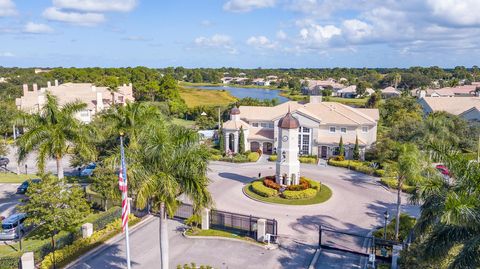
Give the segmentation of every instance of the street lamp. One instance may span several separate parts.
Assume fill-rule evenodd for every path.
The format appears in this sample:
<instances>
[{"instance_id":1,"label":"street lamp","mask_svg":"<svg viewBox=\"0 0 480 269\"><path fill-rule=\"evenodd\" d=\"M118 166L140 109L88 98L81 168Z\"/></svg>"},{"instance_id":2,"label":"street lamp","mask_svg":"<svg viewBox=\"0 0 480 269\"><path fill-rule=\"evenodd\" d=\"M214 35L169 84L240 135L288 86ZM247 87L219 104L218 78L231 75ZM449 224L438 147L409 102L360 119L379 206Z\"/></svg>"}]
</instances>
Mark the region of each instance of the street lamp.
<instances>
[{"instance_id":1,"label":"street lamp","mask_svg":"<svg viewBox=\"0 0 480 269\"><path fill-rule=\"evenodd\" d=\"M384 224L385 222L384 227L384 240L386 240L387 228L387 221L389 217L389 213L388 210L384 212L384 220L385 220Z\"/></svg>"}]
</instances>

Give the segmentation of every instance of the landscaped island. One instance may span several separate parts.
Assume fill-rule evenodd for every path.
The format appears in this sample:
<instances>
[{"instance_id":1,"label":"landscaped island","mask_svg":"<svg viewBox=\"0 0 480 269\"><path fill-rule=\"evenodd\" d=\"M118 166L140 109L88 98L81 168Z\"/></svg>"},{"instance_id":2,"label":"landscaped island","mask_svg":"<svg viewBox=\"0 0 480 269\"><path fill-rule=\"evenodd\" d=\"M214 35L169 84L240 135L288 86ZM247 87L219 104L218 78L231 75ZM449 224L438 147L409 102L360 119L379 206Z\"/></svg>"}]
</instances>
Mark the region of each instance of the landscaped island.
<instances>
[{"instance_id":1,"label":"landscaped island","mask_svg":"<svg viewBox=\"0 0 480 269\"><path fill-rule=\"evenodd\" d=\"M275 182L275 176L268 176L252 182L244 187L244 193L249 197L255 200L272 203L292 205L305 205L321 203L326 201L331 197L332 193L331 189L325 185L311 179L301 177L298 185L283 186Z\"/></svg>"}]
</instances>

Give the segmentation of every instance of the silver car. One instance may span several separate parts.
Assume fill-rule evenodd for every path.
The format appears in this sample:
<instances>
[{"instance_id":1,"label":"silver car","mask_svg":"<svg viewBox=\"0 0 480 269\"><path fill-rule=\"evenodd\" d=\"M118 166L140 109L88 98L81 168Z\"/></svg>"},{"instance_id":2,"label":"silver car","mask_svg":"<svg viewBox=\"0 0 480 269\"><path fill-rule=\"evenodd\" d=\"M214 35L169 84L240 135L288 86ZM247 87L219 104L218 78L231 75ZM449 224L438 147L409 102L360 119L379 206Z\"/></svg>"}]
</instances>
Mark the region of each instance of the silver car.
<instances>
[{"instance_id":1,"label":"silver car","mask_svg":"<svg viewBox=\"0 0 480 269\"><path fill-rule=\"evenodd\" d=\"M22 235L25 231L25 228L23 222L24 222L26 218L26 214L24 213L16 213L3 220L0 232L0 240L13 240L18 238L21 233Z\"/></svg>"}]
</instances>

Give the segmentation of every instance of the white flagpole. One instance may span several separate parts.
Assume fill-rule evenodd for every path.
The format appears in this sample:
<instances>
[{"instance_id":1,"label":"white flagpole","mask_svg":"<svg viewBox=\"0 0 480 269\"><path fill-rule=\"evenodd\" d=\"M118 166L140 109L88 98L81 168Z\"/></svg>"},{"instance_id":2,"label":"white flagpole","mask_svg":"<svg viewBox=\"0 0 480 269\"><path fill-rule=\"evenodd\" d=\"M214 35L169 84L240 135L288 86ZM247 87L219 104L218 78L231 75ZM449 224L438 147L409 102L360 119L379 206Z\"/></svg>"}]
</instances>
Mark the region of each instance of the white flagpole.
<instances>
[{"instance_id":1,"label":"white flagpole","mask_svg":"<svg viewBox=\"0 0 480 269\"><path fill-rule=\"evenodd\" d=\"M129 232L128 219L125 225L125 239L126 247L127 265L127 269L131 269L130 255L129 238ZM123 175L124 179L124 182L129 182L127 181L126 164L124 155L123 134L122 132L120 135L121 148L122 170ZM122 192L122 200L125 200L127 204L126 208L128 209L127 214L130 214L129 210L130 206L126 192ZM123 218L122 221L123 223Z\"/></svg>"}]
</instances>

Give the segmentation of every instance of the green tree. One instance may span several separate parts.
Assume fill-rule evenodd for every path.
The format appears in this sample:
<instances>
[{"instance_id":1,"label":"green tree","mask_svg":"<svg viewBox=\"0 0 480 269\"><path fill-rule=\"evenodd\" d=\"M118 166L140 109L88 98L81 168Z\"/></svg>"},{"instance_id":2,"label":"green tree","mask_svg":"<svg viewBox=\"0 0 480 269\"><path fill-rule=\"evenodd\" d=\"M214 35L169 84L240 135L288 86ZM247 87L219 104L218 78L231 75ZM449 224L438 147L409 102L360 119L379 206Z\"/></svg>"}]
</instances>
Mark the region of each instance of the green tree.
<instances>
[{"instance_id":1,"label":"green tree","mask_svg":"<svg viewBox=\"0 0 480 269\"><path fill-rule=\"evenodd\" d=\"M239 140L239 153L241 154L245 153L245 136L243 128L243 126L240 127Z\"/></svg>"},{"instance_id":2,"label":"green tree","mask_svg":"<svg viewBox=\"0 0 480 269\"><path fill-rule=\"evenodd\" d=\"M33 114L23 114L19 122L25 126L26 132L16 141L18 148L18 162L22 161L33 151L37 151L37 165L40 172L44 172L45 162L47 158L52 158L56 160L57 168L57 175L61 180L64 176L62 160L69 151L73 148L82 156L87 159L93 160L96 154L95 149L90 141L92 137L95 137L95 132L92 128L76 119L75 115L86 108L86 104L79 102L74 102L65 104L60 108L57 98L47 93L45 105L40 109L39 113Z\"/></svg>"},{"instance_id":3,"label":"green tree","mask_svg":"<svg viewBox=\"0 0 480 269\"><path fill-rule=\"evenodd\" d=\"M403 184L407 181L411 184L416 183L420 181L422 165L421 164L422 157L420 152L417 147L413 144L409 143L399 145L399 155L398 160L396 164L397 182L397 195L396 216L395 235L395 239L398 240L399 230L400 225L401 203L401 196Z\"/></svg>"},{"instance_id":4,"label":"green tree","mask_svg":"<svg viewBox=\"0 0 480 269\"><path fill-rule=\"evenodd\" d=\"M353 159L355 160L359 160L360 158L360 151L359 147L358 134L356 137L355 144L353 152Z\"/></svg>"},{"instance_id":5,"label":"green tree","mask_svg":"<svg viewBox=\"0 0 480 269\"><path fill-rule=\"evenodd\" d=\"M368 108L377 108L381 99L381 95L373 92L367 101L365 106Z\"/></svg>"},{"instance_id":6,"label":"green tree","mask_svg":"<svg viewBox=\"0 0 480 269\"><path fill-rule=\"evenodd\" d=\"M105 211L109 210L108 209L108 200L116 200L120 198L120 194L118 191L118 174L111 169L107 168L102 165L98 165L95 170L95 172L92 178L92 184L90 185L96 193L98 193L103 200L103 206Z\"/></svg>"},{"instance_id":7,"label":"green tree","mask_svg":"<svg viewBox=\"0 0 480 269\"><path fill-rule=\"evenodd\" d=\"M399 83L400 85L401 79L402 78L400 73L396 72L394 74L394 88L397 90Z\"/></svg>"},{"instance_id":8,"label":"green tree","mask_svg":"<svg viewBox=\"0 0 480 269\"><path fill-rule=\"evenodd\" d=\"M61 231L69 231L73 232L87 215L90 209L87 202L84 197L84 193L79 185L68 185L62 180L49 175L44 175L40 183L30 183L26 196L29 198L25 200L25 204L20 206L20 210L28 215L26 222L28 224L35 225L35 232L33 236L43 239L51 238L52 249L55 251L55 235ZM55 254L53 258L55 264Z\"/></svg>"},{"instance_id":9,"label":"green tree","mask_svg":"<svg viewBox=\"0 0 480 269\"><path fill-rule=\"evenodd\" d=\"M341 135L339 143L339 156L345 157L345 151L343 142L343 138Z\"/></svg>"},{"instance_id":10,"label":"green tree","mask_svg":"<svg viewBox=\"0 0 480 269\"><path fill-rule=\"evenodd\" d=\"M105 86L110 93L111 95L111 105L114 106L115 104L115 93L118 93L120 83L118 77L112 76L107 76L102 80L101 85Z\"/></svg>"},{"instance_id":11,"label":"green tree","mask_svg":"<svg viewBox=\"0 0 480 269\"><path fill-rule=\"evenodd\" d=\"M192 201L196 214L203 207L211 205L211 197L207 187L209 181L206 175L208 164L208 151L200 144L198 135L195 131L186 129L182 127L159 124L157 122L145 132L142 154L136 157L143 165L145 178L142 182L138 193L137 202L137 207L144 208L149 201L159 210L160 223L159 228L160 240L161 268L166 269L169 263L168 258L169 249L168 245L167 214L172 216L179 202L177 198L181 195L188 197Z\"/></svg>"},{"instance_id":12,"label":"green tree","mask_svg":"<svg viewBox=\"0 0 480 269\"><path fill-rule=\"evenodd\" d=\"M369 86L367 82L361 81L357 84L356 89L356 93L358 97L363 97L366 93L366 91L368 87Z\"/></svg>"},{"instance_id":13,"label":"green tree","mask_svg":"<svg viewBox=\"0 0 480 269\"><path fill-rule=\"evenodd\" d=\"M221 127L218 132L218 149L222 152L226 151L225 150L225 138L223 133L223 129Z\"/></svg>"}]
</instances>

